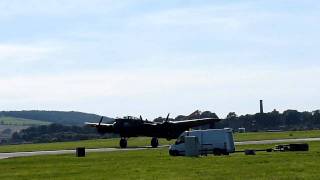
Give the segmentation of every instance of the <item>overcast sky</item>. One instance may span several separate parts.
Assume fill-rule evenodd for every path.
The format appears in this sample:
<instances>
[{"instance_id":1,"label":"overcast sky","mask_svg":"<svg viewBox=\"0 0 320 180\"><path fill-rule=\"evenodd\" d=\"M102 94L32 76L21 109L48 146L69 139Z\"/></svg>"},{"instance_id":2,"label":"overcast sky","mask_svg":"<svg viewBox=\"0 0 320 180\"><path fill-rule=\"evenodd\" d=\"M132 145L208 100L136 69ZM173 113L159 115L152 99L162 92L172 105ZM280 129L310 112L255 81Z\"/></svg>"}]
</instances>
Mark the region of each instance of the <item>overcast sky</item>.
<instances>
[{"instance_id":1,"label":"overcast sky","mask_svg":"<svg viewBox=\"0 0 320 180\"><path fill-rule=\"evenodd\" d=\"M320 109L320 78L320 1L316 0L251 0L205 1L193 0L153 0L42 0L0 0L0 110L71 110L95 113L112 117L127 115L142 115L149 118L164 116L169 112L174 116L181 114L188 114L197 109L214 111L222 119L229 112L235 112L239 115L259 112L259 98L265 101L265 111L295 109L302 111Z\"/></svg>"}]
</instances>

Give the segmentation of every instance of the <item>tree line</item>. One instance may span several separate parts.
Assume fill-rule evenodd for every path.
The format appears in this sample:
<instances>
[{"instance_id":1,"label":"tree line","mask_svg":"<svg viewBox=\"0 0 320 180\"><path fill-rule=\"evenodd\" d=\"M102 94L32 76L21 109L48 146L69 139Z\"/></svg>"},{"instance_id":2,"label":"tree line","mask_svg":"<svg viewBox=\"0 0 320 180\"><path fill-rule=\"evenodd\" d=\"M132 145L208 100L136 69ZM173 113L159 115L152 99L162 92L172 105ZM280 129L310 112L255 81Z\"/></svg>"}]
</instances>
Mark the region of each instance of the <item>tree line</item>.
<instances>
[{"instance_id":1,"label":"tree line","mask_svg":"<svg viewBox=\"0 0 320 180\"><path fill-rule=\"evenodd\" d=\"M222 128L227 127L237 129L241 127L246 128L247 131L254 131L277 130L301 130L320 129L320 110L316 110L311 112L306 111L302 112L295 110L287 110L282 113L276 110L271 111L273 112L263 113L257 113L253 115L248 115L250 114L238 116L234 112L230 112L225 119L222 120L218 123L216 125L217 128Z\"/></svg>"},{"instance_id":2,"label":"tree line","mask_svg":"<svg viewBox=\"0 0 320 180\"><path fill-rule=\"evenodd\" d=\"M215 128L233 128L235 131L239 128L246 128L246 131L255 131L278 130L299 130L320 129L320 110L316 110L311 112L304 111L303 113L296 110L287 110L282 113L275 110L271 112L265 113L258 113L251 115L248 114L239 116L234 112L230 112L225 119L221 119L218 123L215 124ZM106 134L102 136L96 132L96 129L85 126L70 126L63 124L54 123L49 125L35 126L30 127L19 132L15 132L8 141L8 143L40 143L49 142L68 141L83 140L101 138L117 137L117 135L111 134ZM189 115L180 115L175 118L168 119L172 121L203 118L219 118L216 114L209 111L202 112L197 110ZM153 120L155 122L162 122L167 118L159 117Z\"/></svg>"}]
</instances>

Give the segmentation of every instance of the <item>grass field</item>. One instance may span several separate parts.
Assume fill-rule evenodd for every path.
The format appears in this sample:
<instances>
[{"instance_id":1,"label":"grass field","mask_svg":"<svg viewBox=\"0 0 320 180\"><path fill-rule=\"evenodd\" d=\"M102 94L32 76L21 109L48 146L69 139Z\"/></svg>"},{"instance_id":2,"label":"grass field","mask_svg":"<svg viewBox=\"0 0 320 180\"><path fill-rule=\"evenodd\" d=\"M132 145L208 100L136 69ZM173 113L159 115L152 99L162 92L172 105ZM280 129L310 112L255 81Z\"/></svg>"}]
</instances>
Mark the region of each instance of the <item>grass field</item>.
<instances>
[{"instance_id":1,"label":"grass field","mask_svg":"<svg viewBox=\"0 0 320 180\"><path fill-rule=\"evenodd\" d=\"M13 145L0 145L0 152L11 152L24 151L47 150L72 149L74 149L77 147L83 146L87 148L92 148L115 147L119 147L119 138L113 139L106 139L90 140L70 142L61 142L53 143L35 144ZM261 140L270 139L276 139L297 138L320 137L320 130L315 130L311 131L300 131L278 132L268 132L246 133L235 133L234 135L235 141ZM128 147L146 146L150 145L150 138L141 137L137 138L130 138L128 141ZM164 139L159 139L159 143L163 145L172 144L175 140L168 141Z\"/></svg>"},{"instance_id":2,"label":"grass field","mask_svg":"<svg viewBox=\"0 0 320 180\"><path fill-rule=\"evenodd\" d=\"M42 125L47 125L51 124L49 122L34 120L21 118L9 117L0 117L0 124L5 125L12 125L25 126Z\"/></svg>"},{"instance_id":3,"label":"grass field","mask_svg":"<svg viewBox=\"0 0 320 180\"><path fill-rule=\"evenodd\" d=\"M310 145L311 152L272 152L274 153L259 152L254 156L246 156L241 153L235 153L229 156L214 156L210 155L198 158L180 157L169 157L167 148L143 150L138 151L99 153L89 153L85 158L77 158L72 154L64 155L39 156L18 158L6 159L0 161L0 179L318 179L320 175L318 162L320 161L320 142L312 142ZM256 145L254 146L247 146L244 148L264 148L272 145Z\"/></svg>"},{"instance_id":4,"label":"grass field","mask_svg":"<svg viewBox=\"0 0 320 180\"><path fill-rule=\"evenodd\" d=\"M312 130L308 131L293 131L275 132L259 132L241 133L235 133L234 135L235 141L242 141L259 140L278 139L288 139L301 138L305 138L320 137L320 130Z\"/></svg>"},{"instance_id":5,"label":"grass field","mask_svg":"<svg viewBox=\"0 0 320 180\"><path fill-rule=\"evenodd\" d=\"M66 142L46 143L32 144L10 145L0 145L0 152L12 152L25 151L46 150L50 150L71 149L75 149L76 147L97 148L115 147L119 148L119 138L113 138L111 139L104 139L88 140L78 141ZM150 138L140 137L136 138L130 138L128 141L128 147L134 147L149 146L150 144ZM164 139L159 139L159 143L162 145L165 145L171 143L175 142L173 141L168 141Z\"/></svg>"}]
</instances>

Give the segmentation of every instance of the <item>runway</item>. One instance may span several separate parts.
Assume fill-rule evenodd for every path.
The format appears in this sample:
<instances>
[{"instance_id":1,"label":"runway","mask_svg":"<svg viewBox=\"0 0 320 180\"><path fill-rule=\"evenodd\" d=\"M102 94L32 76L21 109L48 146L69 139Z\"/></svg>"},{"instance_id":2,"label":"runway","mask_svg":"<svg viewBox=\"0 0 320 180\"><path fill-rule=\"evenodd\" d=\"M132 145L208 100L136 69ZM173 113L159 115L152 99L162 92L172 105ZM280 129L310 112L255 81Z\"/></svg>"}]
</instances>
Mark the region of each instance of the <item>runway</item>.
<instances>
[{"instance_id":1,"label":"runway","mask_svg":"<svg viewBox=\"0 0 320 180\"><path fill-rule=\"evenodd\" d=\"M0 153L0 159L3 159L17 157L33 156L40 155L48 155L69 154L75 154L75 150L56 150L52 151L43 151L23 152L2 153ZM306 142L316 141L320 141L320 138L303 138L299 139L285 139L269 140L251 141L235 142L236 145L243 145L262 144L266 144L285 143ZM153 148L146 146L148 147L128 148L124 149L118 148L104 148L90 149L86 149L86 152L104 152L125 151L141 150L148 149L156 149L158 148ZM168 147L168 145L163 145L165 146L159 146L159 148Z\"/></svg>"},{"instance_id":2,"label":"runway","mask_svg":"<svg viewBox=\"0 0 320 180\"><path fill-rule=\"evenodd\" d=\"M17 157L33 156L40 155L49 155L68 154L75 154L76 152L76 150L54 150L50 151L40 151L24 152L20 152L4 153L0 153L0 159L3 159ZM157 148L145 147L140 147L136 148L127 148L123 149L119 148L104 148L90 149L86 149L86 152L104 152L123 151L131 151L136 150L153 149L157 149ZM167 146L169 145L165 145L163 146L159 146L158 148L169 147Z\"/></svg>"}]
</instances>

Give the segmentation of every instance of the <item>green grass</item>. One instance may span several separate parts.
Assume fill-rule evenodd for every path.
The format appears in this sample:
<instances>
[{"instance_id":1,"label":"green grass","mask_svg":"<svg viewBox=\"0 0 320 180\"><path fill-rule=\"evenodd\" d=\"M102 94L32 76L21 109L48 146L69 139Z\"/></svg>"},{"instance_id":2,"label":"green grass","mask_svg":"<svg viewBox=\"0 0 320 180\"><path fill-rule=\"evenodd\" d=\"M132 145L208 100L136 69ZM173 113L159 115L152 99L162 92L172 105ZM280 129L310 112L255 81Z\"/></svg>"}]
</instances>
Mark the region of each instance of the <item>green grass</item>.
<instances>
[{"instance_id":1,"label":"green grass","mask_svg":"<svg viewBox=\"0 0 320 180\"><path fill-rule=\"evenodd\" d=\"M1 117L0 118L0 124L5 125L10 125L25 126L42 125L48 125L51 123L49 122L41 121L29 119L20 118L12 117L7 117L3 116Z\"/></svg>"},{"instance_id":2,"label":"green grass","mask_svg":"<svg viewBox=\"0 0 320 180\"><path fill-rule=\"evenodd\" d=\"M159 149L151 149L138 151L98 153L88 153L86 157L82 158L77 158L73 154L65 155L60 155L40 156L6 159L0 161L0 179L318 179L320 175L319 167L320 155L320 142L310 142L311 152L275 152L273 153L259 152L254 156L246 156L241 153L235 153L229 156L213 156L211 155L197 158L181 157L169 157L167 148Z\"/></svg>"},{"instance_id":3,"label":"green grass","mask_svg":"<svg viewBox=\"0 0 320 180\"><path fill-rule=\"evenodd\" d=\"M307 131L294 131L274 132L259 132L239 133L234 133L235 142L236 141L243 141L258 140L285 139L305 138L320 137L320 130L311 130Z\"/></svg>"},{"instance_id":4,"label":"green grass","mask_svg":"<svg viewBox=\"0 0 320 180\"><path fill-rule=\"evenodd\" d=\"M119 138L115 138L113 139L105 139L91 140L68 142L47 143L35 144L11 145L0 145L0 152L12 152L25 151L48 150L71 149L75 149L77 147L83 146L87 148L96 148L115 147L119 147ZM261 140L270 139L302 138L315 137L320 137L320 130L315 130L311 131L300 131L278 132L268 132L246 133L234 133L235 141ZM141 137L136 138L129 138L128 143L128 147L146 146L150 145L151 138ZM168 141L164 139L159 139L159 143L163 145L170 144L174 143L174 140Z\"/></svg>"}]
</instances>

